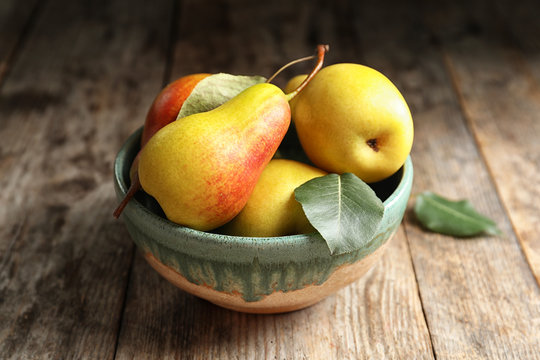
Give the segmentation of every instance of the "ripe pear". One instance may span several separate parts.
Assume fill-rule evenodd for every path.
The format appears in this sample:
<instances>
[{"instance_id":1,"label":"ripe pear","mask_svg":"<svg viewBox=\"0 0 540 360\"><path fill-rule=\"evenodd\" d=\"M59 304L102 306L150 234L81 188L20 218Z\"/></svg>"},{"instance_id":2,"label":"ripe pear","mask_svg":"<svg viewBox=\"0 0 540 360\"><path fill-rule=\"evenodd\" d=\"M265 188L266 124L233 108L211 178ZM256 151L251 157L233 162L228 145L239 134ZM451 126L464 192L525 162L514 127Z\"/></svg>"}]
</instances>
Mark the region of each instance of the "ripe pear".
<instances>
[{"instance_id":1,"label":"ripe pear","mask_svg":"<svg viewBox=\"0 0 540 360\"><path fill-rule=\"evenodd\" d=\"M332 173L352 172L365 181L371 183L387 178L401 167L410 153L413 141L413 123L410 111L402 95L393 83L381 73L369 67L358 64L343 63L324 67L291 103L292 116L300 142L309 159L318 167ZM292 79L285 89L302 80L300 76Z\"/></svg>"},{"instance_id":2,"label":"ripe pear","mask_svg":"<svg viewBox=\"0 0 540 360\"><path fill-rule=\"evenodd\" d=\"M230 222L219 231L230 235L259 237L269 237L314 232L313 228L306 217L299 202L295 201L294 189L306 182L314 178L326 175L327 173L317 168L294 160L276 159L270 161L262 173L247 203L241 212Z\"/></svg>"},{"instance_id":3,"label":"ripe pear","mask_svg":"<svg viewBox=\"0 0 540 360\"><path fill-rule=\"evenodd\" d=\"M147 113L141 139L141 147L143 147L154 134L160 129L169 123L174 122L183 104L198 83L205 78L211 75L207 73L197 73L184 76L177 79L162 89L153 102Z\"/></svg>"},{"instance_id":4,"label":"ripe pear","mask_svg":"<svg viewBox=\"0 0 540 360\"><path fill-rule=\"evenodd\" d=\"M251 86L221 106L213 110L188 116L166 125L151 138L141 152L138 173L142 188L157 200L168 219L176 223L200 230L211 230L226 223L239 213L246 203L262 171L276 151L290 124L290 110L287 96L275 85L265 83Z\"/></svg>"}]
</instances>

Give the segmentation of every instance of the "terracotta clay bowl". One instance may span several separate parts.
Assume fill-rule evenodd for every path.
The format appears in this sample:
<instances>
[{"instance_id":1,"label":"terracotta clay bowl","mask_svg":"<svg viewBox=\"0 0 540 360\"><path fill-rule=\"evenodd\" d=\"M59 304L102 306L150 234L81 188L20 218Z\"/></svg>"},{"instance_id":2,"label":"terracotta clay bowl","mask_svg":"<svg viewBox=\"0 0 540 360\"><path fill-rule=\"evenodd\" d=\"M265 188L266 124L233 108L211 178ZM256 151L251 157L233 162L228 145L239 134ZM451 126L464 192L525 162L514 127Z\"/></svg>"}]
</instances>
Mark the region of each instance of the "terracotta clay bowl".
<instances>
[{"instance_id":1,"label":"terracotta clay bowl","mask_svg":"<svg viewBox=\"0 0 540 360\"><path fill-rule=\"evenodd\" d=\"M279 313L301 309L316 303L363 276L379 259L402 220L411 188L413 176L412 162L409 157L403 167L389 179L373 185L374 190L384 202L385 213L377 233L366 246L353 252L340 255L331 255L323 239L318 234L307 234L265 238L237 237L199 231L175 224L166 219L156 202L142 191L131 200L121 216L132 238L151 266L164 277L182 290L226 308L249 313ZM140 129L126 141L116 158L114 169L115 190L119 201L125 194L129 184L129 169L139 149Z\"/></svg>"}]
</instances>

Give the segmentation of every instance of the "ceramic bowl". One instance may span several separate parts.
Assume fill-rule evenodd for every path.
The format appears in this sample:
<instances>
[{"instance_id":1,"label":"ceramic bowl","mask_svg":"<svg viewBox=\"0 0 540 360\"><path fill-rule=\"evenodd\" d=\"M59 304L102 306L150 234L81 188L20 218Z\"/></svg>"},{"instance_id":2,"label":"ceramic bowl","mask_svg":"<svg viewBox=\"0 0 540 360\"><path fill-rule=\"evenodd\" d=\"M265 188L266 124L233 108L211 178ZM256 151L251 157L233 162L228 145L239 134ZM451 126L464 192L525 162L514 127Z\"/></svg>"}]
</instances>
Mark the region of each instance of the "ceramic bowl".
<instances>
[{"instance_id":1,"label":"ceramic bowl","mask_svg":"<svg viewBox=\"0 0 540 360\"><path fill-rule=\"evenodd\" d=\"M130 201L121 216L132 238L150 265L170 282L185 291L223 307L238 311L253 313L275 313L286 312L308 307L363 276L378 260L401 222L411 190L414 171L409 157L403 167L390 178L372 186L384 202L385 213L377 233L367 245L353 252L340 255L332 255L322 238L316 234L308 234L263 238L229 236L195 230L175 224L167 220L154 200L142 191ZM131 164L139 149L140 128L125 143L116 158L114 168L115 190L119 201L125 195L129 182L129 171Z\"/></svg>"}]
</instances>

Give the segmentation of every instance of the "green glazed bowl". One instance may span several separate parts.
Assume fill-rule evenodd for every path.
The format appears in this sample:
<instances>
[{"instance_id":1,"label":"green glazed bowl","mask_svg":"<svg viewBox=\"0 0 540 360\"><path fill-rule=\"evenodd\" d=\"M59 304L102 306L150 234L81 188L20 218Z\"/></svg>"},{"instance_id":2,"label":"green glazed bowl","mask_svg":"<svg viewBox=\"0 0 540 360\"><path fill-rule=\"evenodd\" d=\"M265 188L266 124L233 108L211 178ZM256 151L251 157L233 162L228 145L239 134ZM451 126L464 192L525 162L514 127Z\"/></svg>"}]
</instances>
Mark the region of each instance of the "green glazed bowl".
<instances>
[{"instance_id":1,"label":"green glazed bowl","mask_svg":"<svg viewBox=\"0 0 540 360\"><path fill-rule=\"evenodd\" d=\"M238 311L254 313L277 313L297 310L314 304L364 275L382 255L386 246L402 220L412 186L413 170L411 159L409 157L402 168L388 179L372 186L384 202L385 213L376 236L364 247L353 252L340 255L331 255L323 239L318 234L307 234L264 238L238 237L199 231L178 225L167 220L159 207L151 197L142 192L130 201L121 216L132 238L151 266L172 283L185 291L223 307ZM116 158L114 168L115 190L119 201L125 196L128 187L130 167L139 149L140 128L126 141Z\"/></svg>"}]
</instances>

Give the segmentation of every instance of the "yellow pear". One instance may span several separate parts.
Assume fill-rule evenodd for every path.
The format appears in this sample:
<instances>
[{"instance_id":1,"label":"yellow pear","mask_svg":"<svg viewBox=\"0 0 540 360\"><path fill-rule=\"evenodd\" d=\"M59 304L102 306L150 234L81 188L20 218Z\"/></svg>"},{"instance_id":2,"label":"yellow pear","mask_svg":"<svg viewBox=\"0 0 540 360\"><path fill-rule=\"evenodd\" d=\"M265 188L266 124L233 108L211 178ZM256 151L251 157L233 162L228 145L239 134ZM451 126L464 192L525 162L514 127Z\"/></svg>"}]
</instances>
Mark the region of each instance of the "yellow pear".
<instances>
[{"instance_id":1,"label":"yellow pear","mask_svg":"<svg viewBox=\"0 0 540 360\"><path fill-rule=\"evenodd\" d=\"M306 217L300 204L295 200L294 189L306 182L314 178L326 175L326 172L306 164L292 160L280 159L275 159L270 161L262 173L246 205L240 214L222 228L220 232L232 235L242 236L263 237L279 236L302 233L307 233L315 231Z\"/></svg>"},{"instance_id":2,"label":"yellow pear","mask_svg":"<svg viewBox=\"0 0 540 360\"><path fill-rule=\"evenodd\" d=\"M389 177L401 167L410 153L413 141L413 123L410 111L402 95L393 83L381 73L369 67L358 64L344 63L324 67L291 103L292 117L302 146L307 155L316 166L329 172L336 173L352 172L366 182L375 182ZM301 75L292 79L285 89L303 80Z\"/></svg>"}]
</instances>

